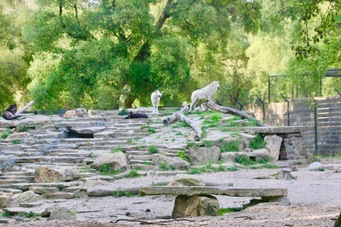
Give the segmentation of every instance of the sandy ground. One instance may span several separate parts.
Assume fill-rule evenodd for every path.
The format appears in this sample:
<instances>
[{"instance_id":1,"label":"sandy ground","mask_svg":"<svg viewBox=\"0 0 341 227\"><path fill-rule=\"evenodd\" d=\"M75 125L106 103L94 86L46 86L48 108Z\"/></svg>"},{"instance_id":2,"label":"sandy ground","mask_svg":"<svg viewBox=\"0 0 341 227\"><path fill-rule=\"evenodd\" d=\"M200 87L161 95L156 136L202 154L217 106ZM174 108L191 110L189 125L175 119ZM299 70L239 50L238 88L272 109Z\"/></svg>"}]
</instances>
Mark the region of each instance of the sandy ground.
<instances>
[{"instance_id":1,"label":"sandy ground","mask_svg":"<svg viewBox=\"0 0 341 227\"><path fill-rule=\"evenodd\" d=\"M238 227L255 226L271 227L280 226L303 226L330 227L334 225L335 220L341 211L341 174L332 170L318 171L308 171L307 166L298 166L298 170L291 174L298 179L287 180L265 179L269 176L280 171L280 169L242 170L234 172L222 172L198 175L206 182L223 184L228 183L233 183L234 187L247 187L266 188L280 187L287 188L290 205L285 206L274 203L262 203L248 208L239 212L228 213L218 217L201 217L178 219L170 219L175 196L149 196L115 197L111 196L82 198L70 200L55 201L52 205L64 207L77 213L77 222L72 222L37 220L26 222L15 222L8 224L0 224L0 226L35 226L39 227L44 226L54 227L61 226L89 227L106 226L140 226L144 225L161 226L234 226ZM144 186L163 181L170 181L174 176L147 175L143 177L118 180L100 188L116 189L120 187L133 187ZM221 208L239 207L248 202L253 198L218 196ZM340 168L341 164L332 164L336 168Z\"/></svg>"}]
</instances>

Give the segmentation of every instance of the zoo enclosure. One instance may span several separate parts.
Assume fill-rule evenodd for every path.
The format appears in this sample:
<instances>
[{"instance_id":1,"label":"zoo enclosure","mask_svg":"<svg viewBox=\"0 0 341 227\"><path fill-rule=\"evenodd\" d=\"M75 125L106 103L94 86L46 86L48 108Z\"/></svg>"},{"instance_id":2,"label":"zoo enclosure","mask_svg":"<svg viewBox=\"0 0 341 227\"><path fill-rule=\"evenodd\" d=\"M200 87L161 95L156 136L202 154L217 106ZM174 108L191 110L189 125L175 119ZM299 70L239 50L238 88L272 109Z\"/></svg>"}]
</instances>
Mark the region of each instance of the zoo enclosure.
<instances>
[{"instance_id":1,"label":"zoo enclosure","mask_svg":"<svg viewBox=\"0 0 341 227\"><path fill-rule=\"evenodd\" d=\"M330 97L318 97L294 99L285 99L287 102L279 103L274 103L248 106L247 110L260 120L264 120L266 124L274 126L304 126L309 129L303 133L303 137L306 150L316 155L333 156L341 154L341 95Z\"/></svg>"}]
</instances>

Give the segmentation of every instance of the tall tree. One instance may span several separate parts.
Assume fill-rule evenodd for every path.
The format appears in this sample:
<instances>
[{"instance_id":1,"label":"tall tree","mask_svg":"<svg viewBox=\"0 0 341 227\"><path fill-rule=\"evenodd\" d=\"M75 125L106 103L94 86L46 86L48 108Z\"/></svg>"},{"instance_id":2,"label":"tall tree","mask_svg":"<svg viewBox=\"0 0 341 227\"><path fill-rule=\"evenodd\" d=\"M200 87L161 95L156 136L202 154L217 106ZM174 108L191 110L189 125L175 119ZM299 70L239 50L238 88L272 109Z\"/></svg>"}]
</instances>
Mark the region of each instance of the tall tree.
<instances>
[{"instance_id":1,"label":"tall tree","mask_svg":"<svg viewBox=\"0 0 341 227\"><path fill-rule=\"evenodd\" d=\"M60 58L60 62L56 62L54 71L50 73L32 88L32 94L36 95L42 108L51 108L49 99L60 99L60 104L72 106L85 105L100 108L112 108L117 107L119 99L123 100L126 107L132 106L135 101L146 104L152 91L157 88L164 92L163 99L164 103L178 103L183 100L187 100L190 95L187 88L195 88L194 78L198 78L200 73L202 80L219 77L219 74L211 74L207 71L190 71L194 68L198 68L195 61L199 48L205 45L208 55L224 51L227 44L231 23L239 22L246 32L256 32L258 28L259 5L255 2L234 0L227 2L221 1L185 0L181 1L165 0L104 0L100 1L50 0L39 0L40 9L34 13L27 25L24 33L27 41L31 43L38 55L44 52L49 52Z\"/></svg>"}]
</instances>

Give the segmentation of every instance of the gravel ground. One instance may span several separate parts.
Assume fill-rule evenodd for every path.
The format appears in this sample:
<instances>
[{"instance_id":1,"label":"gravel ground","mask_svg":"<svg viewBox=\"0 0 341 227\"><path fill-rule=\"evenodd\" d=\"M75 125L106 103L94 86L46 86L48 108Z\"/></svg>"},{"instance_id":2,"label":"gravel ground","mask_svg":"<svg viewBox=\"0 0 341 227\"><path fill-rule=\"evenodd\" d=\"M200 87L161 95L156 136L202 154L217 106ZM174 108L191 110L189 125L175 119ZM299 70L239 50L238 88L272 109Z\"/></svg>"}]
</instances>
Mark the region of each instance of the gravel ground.
<instances>
[{"instance_id":1,"label":"gravel ground","mask_svg":"<svg viewBox=\"0 0 341 227\"><path fill-rule=\"evenodd\" d=\"M151 196L115 197L111 196L82 198L62 201L54 205L63 207L76 212L77 222L72 222L37 220L26 222L12 222L8 224L0 224L0 226L9 226L13 227L22 226L48 227L67 226L81 227L113 226L140 226L144 225L161 226L234 226L238 227L255 226L269 227L282 226L300 226L332 227L341 210L341 174L334 170L316 171L308 171L307 166L298 166L298 170L291 174L297 179L285 180L277 180L270 176L281 171L277 169L241 170L234 172L222 172L198 175L206 182L223 184L228 183L233 183L234 187L250 187L265 188L280 187L287 188L290 205L284 206L277 203L261 203L238 212L229 213L215 217L201 217L177 219L170 219L175 196ZM165 176L150 175L142 177L129 179L121 179L104 186L97 186L101 188L136 187L145 186L162 181L169 181L175 176ZM240 207L244 204L249 202L251 198L217 196L221 208ZM341 167L341 164L329 164L336 169Z\"/></svg>"}]
</instances>

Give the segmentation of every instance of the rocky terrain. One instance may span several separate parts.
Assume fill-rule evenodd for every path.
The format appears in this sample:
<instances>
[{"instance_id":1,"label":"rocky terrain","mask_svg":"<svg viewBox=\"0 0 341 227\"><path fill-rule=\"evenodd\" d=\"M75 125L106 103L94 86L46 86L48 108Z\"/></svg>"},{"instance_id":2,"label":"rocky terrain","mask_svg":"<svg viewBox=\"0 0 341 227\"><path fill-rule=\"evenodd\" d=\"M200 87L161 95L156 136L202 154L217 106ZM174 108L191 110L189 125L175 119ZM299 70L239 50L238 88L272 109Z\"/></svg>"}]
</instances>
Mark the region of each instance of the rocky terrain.
<instances>
[{"instance_id":1,"label":"rocky terrain","mask_svg":"<svg viewBox=\"0 0 341 227\"><path fill-rule=\"evenodd\" d=\"M148 119L126 119L116 111L93 111L89 117L65 119L57 115L27 115L25 119L13 121L1 120L0 161L1 166L0 189L0 205L3 209L0 224L14 226L133 226L145 224L179 226L332 226L341 210L339 204L341 196L338 192L341 175L338 160L323 160L316 172L309 170L307 161L302 154L291 160L282 160L271 163L256 162L276 152L280 155L282 147L275 143L276 139L270 140L271 148L252 149L246 145L256 137L253 122L237 119L232 116L213 113L199 114L192 114L188 117L200 123L204 130L202 140L194 141L195 132L180 121L166 126L162 124L163 115L170 115L173 110L162 110L160 115L150 115ZM175 196L139 196L138 187L164 184L171 181L175 175L186 173L194 174L210 185L231 187L280 188L288 188L288 203L261 203L242 210L213 217L208 216L171 219ZM234 208L239 210L254 198L246 197L217 196L221 208ZM255 162L251 165L235 162L235 157L241 153L246 154ZM236 151L227 151L237 141ZM288 176L282 177L283 172L289 172ZM147 108L139 110L149 113Z\"/></svg>"}]
</instances>

